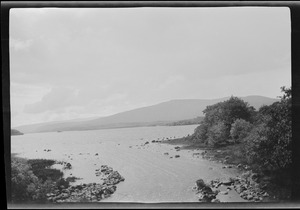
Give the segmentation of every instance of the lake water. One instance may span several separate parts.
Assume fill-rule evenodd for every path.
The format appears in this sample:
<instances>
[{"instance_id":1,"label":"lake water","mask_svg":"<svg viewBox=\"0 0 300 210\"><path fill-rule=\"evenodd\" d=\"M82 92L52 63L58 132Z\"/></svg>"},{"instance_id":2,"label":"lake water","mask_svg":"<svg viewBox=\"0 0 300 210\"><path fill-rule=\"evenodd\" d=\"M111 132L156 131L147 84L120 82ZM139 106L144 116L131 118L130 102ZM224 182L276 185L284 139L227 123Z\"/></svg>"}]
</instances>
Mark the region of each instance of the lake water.
<instances>
[{"instance_id":1,"label":"lake water","mask_svg":"<svg viewBox=\"0 0 300 210\"><path fill-rule=\"evenodd\" d=\"M185 126L164 126L142 127L129 128L109 129L98 130L78 131L53 132L41 133L32 133L11 137L11 153L21 153L22 157L37 158L41 156L47 156L55 158L64 158L64 153L70 153L80 151L83 153L90 153L104 151L110 146L118 144L126 145L139 144L149 141L165 138L183 137L189 134L192 134L197 125L189 125ZM46 154L43 150L46 149L53 150Z\"/></svg>"},{"instance_id":2,"label":"lake water","mask_svg":"<svg viewBox=\"0 0 300 210\"><path fill-rule=\"evenodd\" d=\"M56 132L27 134L18 136L12 136L11 141L11 153L18 153L18 156L28 158L43 158L59 160L68 162L72 164L72 169L64 171L65 177L74 176L81 178L75 184L83 183L100 182L99 177L95 176L95 171L102 165L108 165L119 172L125 179L125 181L117 184L117 190L110 198L103 200L110 202L120 201L125 202L194 202L198 200L192 188L195 184L195 181L200 178L208 181L215 178L228 177L236 174L235 170L223 170L221 164L205 160L197 156L191 154L199 151L190 151L186 150L176 151L172 145L155 143L150 141L166 138L176 138L186 136L193 133L197 125L188 125L186 126L166 126L144 127L113 129L81 131ZM180 158L175 158L175 155L180 155ZM143 145L147 141L151 143ZM237 198L237 201L244 201ZM231 202L233 198L228 198ZM43 150L50 150L49 152Z\"/></svg>"}]
</instances>

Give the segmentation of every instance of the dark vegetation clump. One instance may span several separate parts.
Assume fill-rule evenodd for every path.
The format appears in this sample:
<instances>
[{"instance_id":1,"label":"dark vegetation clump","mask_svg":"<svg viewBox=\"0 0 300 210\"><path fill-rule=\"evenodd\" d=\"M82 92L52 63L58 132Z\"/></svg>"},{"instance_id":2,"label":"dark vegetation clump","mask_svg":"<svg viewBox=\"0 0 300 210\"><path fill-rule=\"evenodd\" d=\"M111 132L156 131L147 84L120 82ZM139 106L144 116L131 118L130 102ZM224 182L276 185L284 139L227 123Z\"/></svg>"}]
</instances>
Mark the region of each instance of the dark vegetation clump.
<instances>
[{"instance_id":1,"label":"dark vegetation clump","mask_svg":"<svg viewBox=\"0 0 300 210\"><path fill-rule=\"evenodd\" d=\"M239 98L233 97L226 101L209 106L203 111L205 115L199 126L195 129L194 134L186 138L195 145L207 148L209 152L208 156L213 154L216 159L226 160L227 164L247 164L254 172L258 173L268 181L267 184L279 198L282 197L288 198L291 186L292 143L292 115L291 111L292 101L291 88L281 87L284 96L280 97L280 101L274 103L269 106L265 105L256 110L246 102Z\"/></svg>"},{"instance_id":2,"label":"dark vegetation clump","mask_svg":"<svg viewBox=\"0 0 300 210\"><path fill-rule=\"evenodd\" d=\"M54 160L40 159L31 159L29 160L28 161L29 166L30 165L33 172L35 176L36 176L44 182L45 181L50 178L53 182L54 181L61 179L63 175L63 172L57 169L50 168L55 162Z\"/></svg>"},{"instance_id":3,"label":"dark vegetation clump","mask_svg":"<svg viewBox=\"0 0 300 210\"><path fill-rule=\"evenodd\" d=\"M54 160L38 159L31 159L29 160L13 156L11 163L11 185L12 201L16 203L23 202L47 202L47 194L52 192L63 187L67 188L69 185L69 180L62 178L64 173L59 170L50 167L56 162Z\"/></svg>"}]
</instances>

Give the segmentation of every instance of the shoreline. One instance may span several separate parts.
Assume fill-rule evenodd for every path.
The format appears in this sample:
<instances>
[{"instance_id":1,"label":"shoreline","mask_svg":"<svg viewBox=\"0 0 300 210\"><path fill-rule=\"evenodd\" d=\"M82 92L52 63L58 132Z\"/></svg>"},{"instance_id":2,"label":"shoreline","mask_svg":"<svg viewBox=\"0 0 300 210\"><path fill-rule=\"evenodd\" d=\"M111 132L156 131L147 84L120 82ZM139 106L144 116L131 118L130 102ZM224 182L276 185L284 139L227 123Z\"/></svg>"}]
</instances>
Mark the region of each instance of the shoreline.
<instances>
[{"instance_id":1,"label":"shoreline","mask_svg":"<svg viewBox=\"0 0 300 210\"><path fill-rule=\"evenodd\" d=\"M61 160L71 163L73 167L71 171L65 171L67 177L72 175L83 178L75 182L77 184L92 183L98 183L100 177L95 174L101 165L107 164L120 172L127 180L120 184L116 192L108 199L101 200L104 202L143 202L147 203L168 202L199 202L200 191L192 188L198 179L203 179L211 187L211 183L215 185L228 181L229 177L235 178L243 172L237 166L229 167L222 158L223 152L218 155L219 160L213 157L212 153L223 148L215 149L198 144L195 144L185 137L179 138L174 136L186 136L187 134L180 134L181 131L177 129L169 130L167 134L155 134L152 129L142 129L142 133L138 133L134 136L130 129L127 134L123 130L118 132L121 135L104 135L101 138L100 132L88 133L80 133L73 135L70 133L49 134L32 136L26 141L25 148L17 147L14 151L19 153L18 155L30 158L41 158ZM251 202L253 201L242 199L239 195L237 200L232 198L232 193L236 195L234 185L243 185L247 183L234 183L240 180L238 180L231 182L232 186L220 186L217 198L222 202ZM32 149L32 142L35 142L37 146ZM47 141L50 136L55 141ZM82 141L83 137L87 140L87 144ZM190 129L189 133L194 130Z\"/></svg>"},{"instance_id":2,"label":"shoreline","mask_svg":"<svg viewBox=\"0 0 300 210\"><path fill-rule=\"evenodd\" d=\"M22 177L32 178L31 187L35 187L37 192L42 189L43 194L28 192L26 188L21 189L30 194L24 201L20 194L12 188L12 197L11 204L32 203L42 203L46 204L57 203L67 203L90 202L99 202L111 196L116 191L118 183L122 182L126 179L120 175L118 171L113 170L113 168L106 165L101 165L101 167L95 170L95 174L100 177L99 182L78 184L74 184L76 180L81 178L73 176L64 178L65 174L65 170L73 169L70 163L64 161L49 159L34 159L21 157L17 157L17 153L11 153L12 169L17 172L23 174ZM19 178L19 174L14 174L15 177L11 180L14 185L18 185L21 184L26 187L26 181ZM62 165L58 169L55 165ZM13 180L20 180L15 183ZM32 181L37 179L39 181Z\"/></svg>"},{"instance_id":3,"label":"shoreline","mask_svg":"<svg viewBox=\"0 0 300 210\"><path fill-rule=\"evenodd\" d=\"M187 150L191 151L195 150L199 150L203 151L201 154L202 158L213 162L217 162L223 164L223 169L230 168L235 168L247 176L243 181L251 179L251 182L255 185L260 187L256 187L256 191L262 191L263 193L262 200L261 198L260 202L286 202L290 200L283 198L278 197L278 190L280 189L272 184L269 190L266 189L266 187L269 183L269 176L260 177L257 173L253 172L253 169L243 161L239 162L239 160L235 160L230 154L231 151L235 149L235 145L214 148L198 143L192 142L190 136L184 137L160 142L164 144L175 145L180 145L180 150ZM247 199L247 197L243 195L242 191L237 190L237 192ZM238 175L237 178L238 180L242 180ZM282 192L287 191L287 189L283 189ZM260 183L260 180L263 180L262 182L263 184ZM248 199L251 203L252 197L251 199ZM252 179L252 176L256 177ZM265 183L264 180L268 180ZM252 186L249 187L252 188Z\"/></svg>"}]
</instances>

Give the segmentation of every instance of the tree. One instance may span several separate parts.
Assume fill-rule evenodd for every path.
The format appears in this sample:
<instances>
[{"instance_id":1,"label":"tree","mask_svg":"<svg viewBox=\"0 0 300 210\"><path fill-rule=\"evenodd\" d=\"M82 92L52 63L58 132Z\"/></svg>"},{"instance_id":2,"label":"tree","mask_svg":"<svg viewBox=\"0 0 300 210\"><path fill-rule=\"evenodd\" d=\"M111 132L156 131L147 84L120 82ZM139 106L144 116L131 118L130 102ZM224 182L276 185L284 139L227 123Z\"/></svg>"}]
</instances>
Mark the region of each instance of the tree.
<instances>
[{"instance_id":1,"label":"tree","mask_svg":"<svg viewBox=\"0 0 300 210\"><path fill-rule=\"evenodd\" d=\"M227 137L226 132L227 128L224 122L219 122L215 124L208 129L208 140L207 138L208 145L215 146L219 146L225 143L226 143L226 139Z\"/></svg>"},{"instance_id":2,"label":"tree","mask_svg":"<svg viewBox=\"0 0 300 210\"><path fill-rule=\"evenodd\" d=\"M243 119L237 119L231 126L230 135L234 143L239 143L246 137L247 137L253 126L251 123Z\"/></svg>"},{"instance_id":3,"label":"tree","mask_svg":"<svg viewBox=\"0 0 300 210\"><path fill-rule=\"evenodd\" d=\"M259 161L261 166L262 167L272 169L272 170L283 169L290 167L291 163L292 147L291 149L292 133L292 126L291 103L291 88L282 87L281 89L284 94L281 98L280 102L276 102L269 106L262 107L259 111L259 116L262 118L258 120L259 124L262 129L253 129L250 134L247 138L247 142L249 150L254 152L248 154L249 158L252 162Z\"/></svg>"},{"instance_id":4,"label":"tree","mask_svg":"<svg viewBox=\"0 0 300 210\"><path fill-rule=\"evenodd\" d=\"M230 136L231 125L238 119L243 119L247 121L252 121L252 113L254 112L254 108L252 107L246 102L239 98L231 96L231 98L223 102L220 102L213 105L207 106L203 112L205 116L199 127L196 128L193 136L199 141L213 145L213 142L218 142L219 145L222 141L226 143ZM215 136L216 140L212 140ZM222 137L222 139L219 138Z\"/></svg>"}]
</instances>

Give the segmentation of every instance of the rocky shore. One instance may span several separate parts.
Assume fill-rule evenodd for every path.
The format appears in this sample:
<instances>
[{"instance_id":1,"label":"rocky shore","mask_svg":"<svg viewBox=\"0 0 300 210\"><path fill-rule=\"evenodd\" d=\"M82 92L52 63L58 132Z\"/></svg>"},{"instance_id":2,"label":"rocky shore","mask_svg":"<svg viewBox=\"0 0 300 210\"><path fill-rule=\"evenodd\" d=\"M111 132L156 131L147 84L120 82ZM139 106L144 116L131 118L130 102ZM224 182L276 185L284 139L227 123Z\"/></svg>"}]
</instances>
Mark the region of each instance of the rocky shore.
<instances>
[{"instance_id":1,"label":"rocky shore","mask_svg":"<svg viewBox=\"0 0 300 210\"><path fill-rule=\"evenodd\" d=\"M101 165L100 169L96 169L95 175L100 177L100 183L92 183L76 185L70 186L66 188L62 185L57 188L54 192L47 194L47 201L57 203L68 202L98 202L110 196L115 192L117 188L116 184L125 180L119 173L120 172L114 170L106 165Z\"/></svg>"},{"instance_id":2,"label":"rocky shore","mask_svg":"<svg viewBox=\"0 0 300 210\"><path fill-rule=\"evenodd\" d=\"M199 200L201 202L220 202L220 200L216 198L218 194L227 195L229 191L234 190L238 193L240 197L250 202L262 202L265 198L269 196L267 192L260 188L257 182L254 181L256 175L249 173L241 175L243 177L238 176L233 178L231 177L227 179L222 180L218 179L212 180L208 183L205 183L202 178L196 181L196 186L192 190L196 190L196 194L198 194ZM222 190L219 189L222 187Z\"/></svg>"},{"instance_id":3,"label":"rocky shore","mask_svg":"<svg viewBox=\"0 0 300 210\"><path fill-rule=\"evenodd\" d=\"M225 156L224 158L216 158L214 154L215 153L217 154L222 152L221 150L209 151L202 149L202 152L194 153L191 155L195 156L200 157L207 160L221 163L223 169L237 169L241 172L241 176L232 177L228 178L211 180L206 182L202 179L196 180L196 186L192 188L195 190L200 202L221 202L217 199L218 195L227 195L233 189L238 195L240 197L246 201L251 202L265 202L270 200L270 196L266 190L266 184L264 184L264 178L260 176L252 171L250 166L243 164L229 164L229 156ZM181 139L176 139L169 141L164 141L160 143L167 143L175 146L174 148L176 151L180 151L181 149L190 150L197 150L200 148L197 146L193 146L183 138ZM180 146L176 146L174 145L182 145Z\"/></svg>"}]
</instances>

